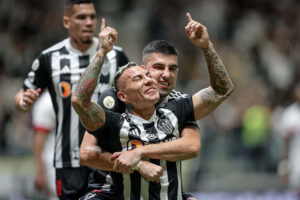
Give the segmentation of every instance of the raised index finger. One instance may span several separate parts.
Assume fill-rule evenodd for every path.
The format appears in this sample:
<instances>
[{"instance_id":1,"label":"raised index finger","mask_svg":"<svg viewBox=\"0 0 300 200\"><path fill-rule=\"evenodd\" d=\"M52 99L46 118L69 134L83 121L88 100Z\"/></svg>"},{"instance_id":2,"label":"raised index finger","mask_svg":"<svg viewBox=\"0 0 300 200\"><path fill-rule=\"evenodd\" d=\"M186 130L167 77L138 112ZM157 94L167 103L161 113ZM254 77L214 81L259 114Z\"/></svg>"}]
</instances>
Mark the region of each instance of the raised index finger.
<instances>
[{"instance_id":1,"label":"raised index finger","mask_svg":"<svg viewBox=\"0 0 300 200\"><path fill-rule=\"evenodd\" d=\"M193 20L189 12L186 14L186 15L189 22Z\"/></svg>"},{"instance_id":2,"label":"raised index finger","mask_svg":"<svg viewBox=\"0 0 300 200\"><path fill-rule=\"evenodd\" d=\"M102 18L101 31L103 31L104 30L106 25L105 22L105 18Z\"/></svg>"}]
</instances>

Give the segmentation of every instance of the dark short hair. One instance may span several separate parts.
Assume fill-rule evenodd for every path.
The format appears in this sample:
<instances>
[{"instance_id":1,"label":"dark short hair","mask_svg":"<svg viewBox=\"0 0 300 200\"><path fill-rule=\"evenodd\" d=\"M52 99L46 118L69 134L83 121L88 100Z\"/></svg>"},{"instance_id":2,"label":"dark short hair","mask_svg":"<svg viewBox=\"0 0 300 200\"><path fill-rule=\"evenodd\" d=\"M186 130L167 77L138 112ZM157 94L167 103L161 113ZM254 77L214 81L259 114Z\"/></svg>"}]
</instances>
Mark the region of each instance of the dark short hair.
<instances>
[{"instance_id":1,"label":"dark short hair","mask_svg":"<svg viewBox=\"0 0 300 200\"><path fill-rule=\"evenodd\" d=\"M66 0L65 7L65 14L68 10L70 13L70 7L71 9L73 5L81 4L85 4L92 3L93 5L93 0Z\"/></svg>"},{"instance_id":2,"label":"dark short hair","mask_svg":"<svg viewBox=\"0 0 300 200\"><path fill-rule=\"evenodd\" d=\"M166 41L164 40L154 40L146 45L143 50L143 59L145 55L152 53L161 53L167 55L176 55L178 57L179 54L177 49L172 45Z\"/></svg>"},{"instance_id":3,"label":"dark short hair","mask_svg":"<svg viewBox=\"0 0 300 200\"><path fill-rule=\"evenodd\" d=\"M89 3L93 3L93 1L91 0L66 0L66 6L70 5L79 4Z\"/></svg>"},{"instance_id":4,"label":"dark short hair","mask_svg":"<svg viewBox=\"0 0 300 200\"><path fill-rule=\"evenodd\" d=\"M127 69L134 66L139 66L134 62L130 62L125 65L119 68L114 78L114 84L116 91L117 92L118 92L120 87L119 86L118 81L120 77L126 69Z\"/></svg>"}]
</instances>

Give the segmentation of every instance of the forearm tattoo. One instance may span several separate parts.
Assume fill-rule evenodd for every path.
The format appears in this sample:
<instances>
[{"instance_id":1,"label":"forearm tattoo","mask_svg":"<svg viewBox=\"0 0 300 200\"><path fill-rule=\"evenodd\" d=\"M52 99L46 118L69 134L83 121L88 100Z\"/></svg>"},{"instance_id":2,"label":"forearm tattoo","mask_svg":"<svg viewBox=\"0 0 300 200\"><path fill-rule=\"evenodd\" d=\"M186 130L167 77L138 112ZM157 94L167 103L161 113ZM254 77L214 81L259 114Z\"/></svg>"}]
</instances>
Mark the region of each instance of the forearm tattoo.
<instances>
[{"instance_id":1,"label":"forearm tattoo","mask_svg":"<svg viewBox=\"0 0 300 200\"><path fill-rule=\"evenodd\" d=\"M210 79L211 87L201 90L200 95L201 99L205 106L208 109L216 107L218 105L233 92L233 84L225 67L222 61L213 47L210 46L209 48L203 49L203 53L207 62Z\"/></svg>"},{"instance_id":2,"label":"forearm tattoo","mask_svg":"<svg viewBox=\"0 0 300 200\"><path fill-rule=\"evenodd\" d=\"M96 130L103 125L105 118L105 114L102 108L98 104L91 101L92 96L98 83L99 75L101 71L104 60L104 56L96 56L95 58L89 65L83 74L80 79L77 87L74 93L80 106L75 109L79 116L84 127L89 130L92 131Z\"/></svg>"},{"instance_id":3,"label":"forearm tattoo","mask_svg":"<svg viewBox=\"0 0 300 200\"><path fill-rule=\"evenodd\" d=\"M104 60L105 59L101 56L97 56L89 65L83 74L80 79L77 87L75 91L75 94L79 97L80 101L86 102L84 101L90 101L93 94L97 85L98 81L99 75L101 71Z\"/></svg>"},{"instance_id":4,"label":"forearm tattoo","mask_svg":"<svg viewBox=\"0 0 300 200\"><path fill-rule=\"evenodd\" d=\"M231 90L233 89L233 85L228 73L222 61L213 47L209 47L209 48L204 49L203 52L207 62L210 79L212 88L219 94L222 95L229 95Z\"/></svg>"}]
</instances>

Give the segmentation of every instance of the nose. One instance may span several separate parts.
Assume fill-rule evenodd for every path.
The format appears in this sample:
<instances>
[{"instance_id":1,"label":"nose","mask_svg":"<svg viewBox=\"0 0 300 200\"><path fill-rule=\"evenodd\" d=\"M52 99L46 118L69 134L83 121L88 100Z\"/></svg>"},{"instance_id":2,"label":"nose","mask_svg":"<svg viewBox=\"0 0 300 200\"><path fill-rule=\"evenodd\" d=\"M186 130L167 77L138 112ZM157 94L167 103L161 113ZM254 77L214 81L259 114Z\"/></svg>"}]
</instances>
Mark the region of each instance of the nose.
<instances>
[{"instance_id":1,"label":"nose","mask_svg":"<svg viewBox=\"0 0 300 200\"><path fill-rule=\"evenodd\" d=\"M86 20L86 25L88 26L92 26L93 22L93 19L91 17L87 17Z\"/></svg>"},{"instance_id":2,"label":"nose","mask_svg":"<svg viewBox=\"0 0 300 200\"><path fill-rule=\"evenodd\" d=\"M155 80L151 77L146 76L145 83L146 86L152 86L150 85L154 84Z\"/></svg>"},{"instance_id":3,"label":"nose","mask_svg":"<svg viewBox=\"0 0 300 200\"><path fill-rule=\"evenodd\" d=\"M170 77L170 71L168 67L166 67L163 72L162 75L162 76L164 80L168 80Z\"/></svg>"}]
</instances>

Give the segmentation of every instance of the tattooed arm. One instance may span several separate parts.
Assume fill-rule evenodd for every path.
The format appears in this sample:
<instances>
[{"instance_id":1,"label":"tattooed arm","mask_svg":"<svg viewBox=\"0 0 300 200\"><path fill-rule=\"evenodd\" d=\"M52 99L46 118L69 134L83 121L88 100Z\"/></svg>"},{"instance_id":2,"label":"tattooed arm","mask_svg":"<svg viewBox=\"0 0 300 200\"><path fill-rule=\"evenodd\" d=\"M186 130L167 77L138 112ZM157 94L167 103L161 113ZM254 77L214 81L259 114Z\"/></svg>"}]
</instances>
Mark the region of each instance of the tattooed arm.
<instances>
[{"instance_id":1,"label":"tattooed arm","mask_svg":"<svg viewBox=\"0 0 300 200\"><path fill-rule=\"evenodd\" d=\"M77 87L72 97L72 105L79 116L82 123L86 129L90 131L94 131L100 128L105 122L105 114L102 108L96 102L92 102L91 99L97 85L100 72L101 72L102 66L104 62L106 54L112 49L113 43L117 37L117 33L116 30L110 27L105 27L105 19L102 19L101 31L99 34L99 46L98 51L94 59L89 65L83 74L80 79Z\"/></svg>"},{"instance_id":2,"label":"tattooed arm","mask_svg":"<svg viewBox=\"0 0 300 200\"><path fill-rule=\"evenodd\" d=\"M186 33L191 42L200 47L205 57L208 67L210 79L211 86L207 88L201 90L193 95L193 100L195 115L196 120L200 119L206 116L211 112L229 96L233 91L234 87L232 82L222 61L215 50L210 40L208 35L207 28L198 22L192 19L189 13L187 13L187 17L189 22L185 28Z\"/></svg>"}]
</instances>

